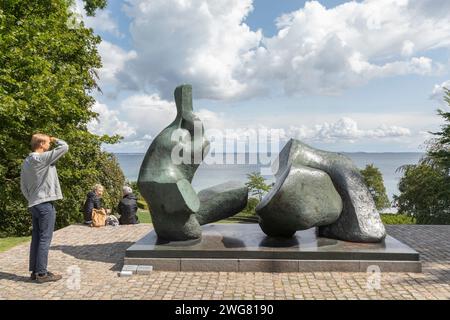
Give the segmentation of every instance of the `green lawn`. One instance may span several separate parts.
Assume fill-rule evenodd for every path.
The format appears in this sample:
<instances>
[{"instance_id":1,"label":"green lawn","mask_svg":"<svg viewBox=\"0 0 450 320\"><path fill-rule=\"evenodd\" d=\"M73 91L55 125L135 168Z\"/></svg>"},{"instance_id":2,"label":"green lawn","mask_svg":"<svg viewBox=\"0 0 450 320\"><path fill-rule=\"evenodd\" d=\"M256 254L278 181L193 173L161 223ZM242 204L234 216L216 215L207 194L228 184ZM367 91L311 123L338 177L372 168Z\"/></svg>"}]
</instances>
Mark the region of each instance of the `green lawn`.
<instances>
[{"instance_id":1,"label":"green lawn","mask_svg":"<svg viewBox=\"0 0 450 320\"><path fill-rule=\"evenodd\" d=\"M12 248L17 245L30 240L32 238L28 236L26 237L12 237L0 238L0 252L3 252L8 250Z\"/></svg>"},{"instance_id":2,"label":"green lawn","mask_svg":"<svg viewBox=\"0 0 450 320\"><path fill-rule=\"evenodd\" d=\"M139 219L140 223L152 223L151 217L149 212L148 210L138 209L137 215Z\"/></svg>"}]
</instances>

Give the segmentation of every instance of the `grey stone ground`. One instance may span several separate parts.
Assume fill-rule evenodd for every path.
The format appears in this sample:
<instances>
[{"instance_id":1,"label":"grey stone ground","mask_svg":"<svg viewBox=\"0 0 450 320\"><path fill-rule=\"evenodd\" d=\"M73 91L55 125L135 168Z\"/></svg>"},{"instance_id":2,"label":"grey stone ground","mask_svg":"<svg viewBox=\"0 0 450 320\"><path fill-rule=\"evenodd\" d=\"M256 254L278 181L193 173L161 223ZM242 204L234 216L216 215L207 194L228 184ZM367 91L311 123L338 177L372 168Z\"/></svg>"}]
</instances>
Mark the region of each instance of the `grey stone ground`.
<instances>
[{"instance_id":1,"label":"grey stone ground","mask_svg":"<svg viewBox=\"0 0 450 320\"><path fill-rule=\"evenodd\" d=\"M379 283L376 276L364 273L323 272L307 273L244 273L222 272L170 272L154 271L149 275L137 275L121 278L116 275L121 269L126 248L151 230L151 225L142 224L131 226L108 227L95 229L79 225L73 225L57 231L54 236L49 261L49 270L63 274L63 280L55 283L37 284L28 280L28 244L20 245L6 252L0 254L0 299L450 299L450 226L418 226L414 225L388 226L388 233L422 253L423 273L382 273Z\"/></svg>"}]
</instances>

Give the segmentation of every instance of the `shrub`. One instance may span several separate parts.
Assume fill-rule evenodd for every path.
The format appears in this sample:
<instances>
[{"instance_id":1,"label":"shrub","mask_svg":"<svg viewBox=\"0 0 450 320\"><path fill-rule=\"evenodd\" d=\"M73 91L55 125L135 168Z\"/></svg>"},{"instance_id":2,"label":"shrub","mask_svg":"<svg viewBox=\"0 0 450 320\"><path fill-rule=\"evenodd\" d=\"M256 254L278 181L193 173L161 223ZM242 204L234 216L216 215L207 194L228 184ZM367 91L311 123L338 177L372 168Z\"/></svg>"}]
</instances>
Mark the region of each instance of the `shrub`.
<instances>
[{"instance_id":1,"label":"shrub","mask_svg":"<svg viewBox=\"0 0 450 320\"><path fill-rule=\"evenodd\" d=\"M368 164L364 169L360 171L369 190L374 200L377 209L380 210L390 207L390 202L387 195L382 175L379 169L372 164Z\"/></svg>"},{"instance_id":2,"label":"shrub","mask_svg":"<svg viewBox=\"0 0 450 320\"><path fill-rule=\"evenodd\" d=\"M415 224L416 220L412 217L405 214L381 214L381 218L384 224L392 225L403 224Z\"/></svg>"},{"instance_id":3,"label":"shrub","mask_svg":"<svg viewBox=\"0 0 450 320\"><path fill-rule=\"evenodd\" d=\"M145 200L139 199L137 201L138 208L145 210L149 210L148 206Z\"/></svg>"}]
</instances>

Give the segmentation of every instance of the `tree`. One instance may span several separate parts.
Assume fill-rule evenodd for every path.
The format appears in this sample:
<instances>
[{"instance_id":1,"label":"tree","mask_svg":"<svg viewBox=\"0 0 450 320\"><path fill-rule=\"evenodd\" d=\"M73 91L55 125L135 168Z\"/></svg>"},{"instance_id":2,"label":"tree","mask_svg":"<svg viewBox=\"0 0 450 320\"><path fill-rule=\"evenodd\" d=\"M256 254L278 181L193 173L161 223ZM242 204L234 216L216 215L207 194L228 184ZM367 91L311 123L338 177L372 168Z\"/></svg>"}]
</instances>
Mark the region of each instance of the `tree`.
<instances>
[{"instance_id":1,"label":"tree","mask_svg":"<svg viewBox=\"0 0 450 320\"><path fill-rule=\"evenodd\" d=\"M360 171L369 190L374 200L377 209L380 210L390 207L390 202L387 195L382 175L379 169L372 164L368 164L364 169Z\"/></svg>"},{"instance_id":2,"label":"tree","mask_svg":"<svg viewBox=\"0 0 450 320\"><path fill-rule=\"evenodd\" d=\"M87 14L88 15L92 16L95 15L95 11L98 9L103 9L106 7L107 3L107 1L105 0L84 0L84 5L85 3L84 9L86 10Z\"/></svg>"},{"instance_id":3,"label":"tree","mask_svg":"<svg viewBox=\"0 0 450 320\"><path fill-rule=\"evenodd\" d=\"M91 29L85 28L82 22L74 28L67 22L72 21L74 15L69 10L72 0L3 0L0 4L0 175L0 235L25 235L30 233L30 215L27 211L27 204L21 194L19 186L21 163L29 152L29 142L32 134L36 132L46 133L66 140L70 147L69 152L58 163L58 169L64 200L56 202L57 214L56 228L59 228L82 219L80 208L88 191L96 182L106 185L105 204L111 208L115 207L120 198L121 188L124 178L115 158L101 150L102 143L115 143L119 141L119 136L98 136L88 131L87 124L98 116L92 109L94 99L91 95L94 89L98 89L95 69L101 67L101 60L96 47L101 40ZM96 9L106 6L106 0L86 0L85 5L89 14L93 15Z\"/></svg>"},{"instance_id":4,"label":"tree","mask_svg":"<svg viewBox=\"0 0 450 320\"><path fill-rule=\"evenodd\" d=\"M262 199L262 197L264 193L269 191L271 187L272 186L265 184L265 179L261 174L257 172L254 172L250 174L247 174L248 181L246 185L249 189L250 194L253 195L257 195L260 202Z\"/></svg>"},{"instance_id":5,"label":"tree","mask_svg":"<svg viewBox=\"0 0 450 320\"><path fill-rule=\"evenodd\" d=\"M412 165L404 166L398 169L403 170L403 176L399 183L400 196L394 196L394 200L398 206L399 212L408 214L416 218L418 224L450 224L450 113L442 110L438 110L438 114L444 118L444 124L441 131L433 133L437 138L428 141L427 152L425 157L416 165ZM445 99L450 107L450 91L445 88Z\"/></svg>"},{"instance_id":6,"label":"tree","mask_svg":"<svg viewBox=\"0 0 450 320\"><path fill-rule=\"evenodd\" d=\"M403 175L399 183L400 196L394 196L394 200L397 204L400 213L405 213L415 218L418 224L446 224L450 223L450 185L444 171L440 168L429 164L424 161L416 165L410 165L402 167Z\"/></svg>"},{"instance_id":7,"label":"tree","mask_svg":"<svg viewBox=\"0 0 450 320\"><path fill-rule=\"evenodd\" d=\"M446 112L443 110L438 110L438 114L443 117L445 122L443 126L441 131L433 133L437 138L430 141L429 146L428 153L428 157L434 162L438 164L443 168L450 170L450 112ZM450 107L450 90L444 87L445 96L444 99Z\"/></svg>"}]
</instances>

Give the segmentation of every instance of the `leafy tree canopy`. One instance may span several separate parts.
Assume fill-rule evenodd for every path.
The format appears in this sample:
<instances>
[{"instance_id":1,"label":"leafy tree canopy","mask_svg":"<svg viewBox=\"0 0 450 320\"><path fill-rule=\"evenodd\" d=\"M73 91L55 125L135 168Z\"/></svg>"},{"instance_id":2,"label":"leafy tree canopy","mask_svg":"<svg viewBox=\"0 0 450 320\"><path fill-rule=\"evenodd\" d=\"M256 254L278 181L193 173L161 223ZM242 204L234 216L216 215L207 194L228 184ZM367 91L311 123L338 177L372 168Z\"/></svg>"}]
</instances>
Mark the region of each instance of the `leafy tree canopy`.
<instances>
[{"instance_id":1,"label":"leafy tree canopy","mask_svg":"<svg viewBox=\"0 0 450 320\"><path fill-rule=\"evenodd\" d=\"M99 115L91 110L95 99L90 95L97 87L95 69L101 67L101 60L96 47L101 40L91 29L86 28L82 22L75 27L68 23L74 16L69 9L73 1L63 0L1 0L0 6L0 185L0 234L23 235L30 232L30 216L19 187L21 164L30 151L29 142L32 134L38 132L58 137L68 142L71 151L58 162L58 171L65 200L57 202L57 228L81 220L80 207L86 194L94 183L101 182L106 188L105 204L115 208L115 202L120 198L121 188L124 178L115 158L101 150L101 143L115 143L120 140L120 136L98 136L89 132L87 128L88 123ZM85 0L87 13L93 15L97 8L103 8L107 2L103 0Z\"/></svg>"},{"instance_id":2,"label":"leafy tree canopy","mask_svg":"<svg viewBox=\"0 0 450 320\"><path fill-rule=\"evenodd\" d=\"M441 126L441 131L433 133L437 138L430 140L428 151L428 157L430 161L436 163L443 168L450 171L450 112L446 112L440 109L438 113L444 120L444 125ZM444 99L450 107L450 90L446 88L444 89L445 95Z\"/></svg>"},{"instance_id":3,"label":"leafy tree canopy","mask_svg":"<svg viewBox=\"0 0 450 320\"><path fill-rule=\"evenodd\" d=\"M254 196L256 195L258 197L259 201L261 201L264 194L270 190L271 186L265 183L265 179L261 174L257 172L252 172L254 173L248 174L247 173L248 181L246 185L249 189L249 193Z\"/></svg>"},{"instance_id":4,"label":"leafy tree canopy","mask_svg":"<svg viewBox=\"0 0 450 320\"><path fill-rule=\"evenodd\" d=\"M368 164L364 169L360 171L369 190L375 202L377 210L381 210L390 207L390 202L387 195L382 175L379 169L372 164Z\"/></svg>"},{"instance_id":5,"label":"leafy tree canopy","mask_svg":"<svg viewBox=\"0 0 450 320\"><path fill-rule=\"evenodd\" d=\"M432 133L437 137L428 141L427 154L417 165L408 165L400 168L404 173L399 183L399 187L400 195L393 198L396 203L400 212L408 214L416 218L418 224L450 224L450 112L446 112L442 110L438 110L438 114L442 116L444 120L444 124L441 131ZM445 88L445 99L450 107L450 91Z\"/></svg>"}]
</instances>

